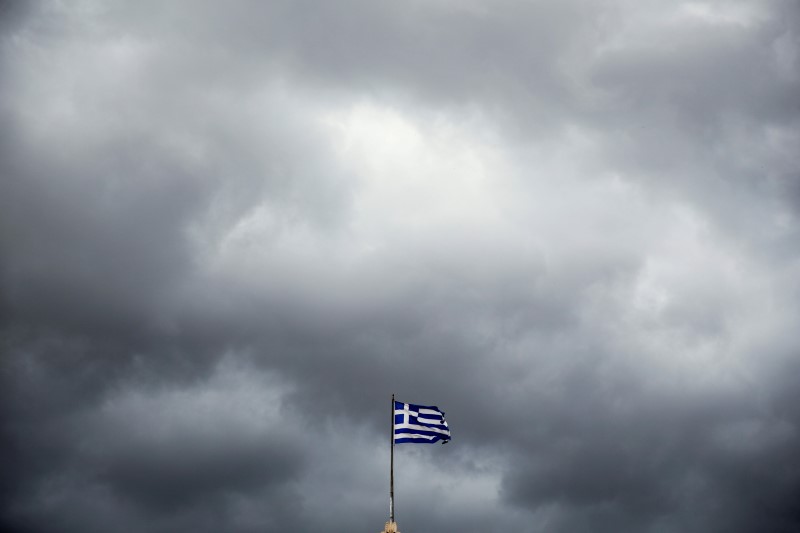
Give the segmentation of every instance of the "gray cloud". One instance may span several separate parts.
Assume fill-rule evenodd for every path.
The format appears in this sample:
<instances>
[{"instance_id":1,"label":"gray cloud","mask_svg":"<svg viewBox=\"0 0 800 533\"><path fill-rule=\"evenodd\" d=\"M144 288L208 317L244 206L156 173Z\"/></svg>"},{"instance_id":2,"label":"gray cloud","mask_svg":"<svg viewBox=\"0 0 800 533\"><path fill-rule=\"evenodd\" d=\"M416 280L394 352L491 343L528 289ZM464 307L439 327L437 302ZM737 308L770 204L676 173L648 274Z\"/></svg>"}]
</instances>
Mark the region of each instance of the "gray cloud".
<instances>
[{"instance_id":1,"label":"gray cloud","mask_svg":"<svg viewBox=\"0 0 800 533\"><path fill-rule=\"evenodd\" d=\"M400 530L649 531L795 531L798 524L797 306L799 12L793 2L512 2L416 2L379 7L369 2L85 3L0 3L0 343L2 354L0 524L16 531L204 531L376 530L386 518L388 395L444 407L455 438L445 447L398 447L396 480Z\"/></svg>"}]
</instances>

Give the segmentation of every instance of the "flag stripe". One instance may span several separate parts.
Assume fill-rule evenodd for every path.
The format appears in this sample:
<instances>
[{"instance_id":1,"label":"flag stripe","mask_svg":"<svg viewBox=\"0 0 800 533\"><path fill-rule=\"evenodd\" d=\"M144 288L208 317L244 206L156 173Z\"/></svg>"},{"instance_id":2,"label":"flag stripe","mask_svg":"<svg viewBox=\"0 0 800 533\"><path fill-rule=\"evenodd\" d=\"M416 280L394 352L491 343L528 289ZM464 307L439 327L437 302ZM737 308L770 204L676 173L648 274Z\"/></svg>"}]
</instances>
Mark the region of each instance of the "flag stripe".
<instances>
[{"instance_id":1,"label":"flag stripe","mask_svg":"<svg viewBox=\"0 0 800 533\"><path fill-rule=\"evenodd\" d=\"M398 436L394 439L396 443L432 443L441 439L422 435L408 434L409 435Z\"/></svg>"},{"instance_id":2,"label":"flag stripe","mask_svg":"<svg viewBox=\"0 0 800 533\"><path fill-rule=\"evenodd\" d=\"M427 431L434 432L445 435L451 435L448 428L433 427L411 424L399 424L395 426L395 433L403 433L413 431Z\"/></svg>"}]
</instances>

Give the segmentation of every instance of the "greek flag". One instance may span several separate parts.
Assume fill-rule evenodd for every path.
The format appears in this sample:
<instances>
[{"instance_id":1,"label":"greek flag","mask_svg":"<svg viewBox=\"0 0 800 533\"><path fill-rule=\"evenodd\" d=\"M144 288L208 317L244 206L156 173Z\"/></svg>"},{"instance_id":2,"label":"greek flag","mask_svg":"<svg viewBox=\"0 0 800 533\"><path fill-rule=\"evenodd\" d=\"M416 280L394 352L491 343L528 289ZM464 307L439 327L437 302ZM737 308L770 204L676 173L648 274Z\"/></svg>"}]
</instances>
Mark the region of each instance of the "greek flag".
<instances>
[{"instance_id":1,"label":"greek flag","mask_svg":"<svg viewBox=\"0 0 800 533\"><path fill-rule=\"evenodd\" d=\"M432 443L440 440L444 443L450 441L450 432L447 423L444 418L444 412L433 406L424 406L394 401L394 443Z\"/></svg>"}]
</instances>

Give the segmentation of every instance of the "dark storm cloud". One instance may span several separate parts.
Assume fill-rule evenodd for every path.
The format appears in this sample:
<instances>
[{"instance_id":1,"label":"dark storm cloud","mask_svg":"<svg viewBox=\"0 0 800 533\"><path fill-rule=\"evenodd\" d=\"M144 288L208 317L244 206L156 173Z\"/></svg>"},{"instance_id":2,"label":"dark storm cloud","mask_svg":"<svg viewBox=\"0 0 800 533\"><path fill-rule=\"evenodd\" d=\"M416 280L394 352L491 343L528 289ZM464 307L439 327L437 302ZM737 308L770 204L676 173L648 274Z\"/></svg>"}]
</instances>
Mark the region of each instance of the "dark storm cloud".
<instances>
[{"instance_id":1,"label":"dark storm cloud","mask_svg":"<svg viewBox=\"0 0 800 533\"><path fill-rule=\"evenodd\" d=\"M444 407L455 436L447 447L397 450L400 530L649 531L796 531L800 477L797 369L797 176L800 19L795 2L690 2L416 2L386 5L355 1L337 4L309 2L159 3L0 3L0 297L2 364L2 525L27 531L237 531L376 530L385 519L388 394Z\"/></svg>"},{"instance_id":2,"label":"dark storm cloud","mask_svg":"<svg viewBox=\"0 0 800 533\"><path fill-rule=\"evenodd\" d=\"M18 0L4 0L0 2L0 31L6 30L12 27L25 17L26 11L29 7L30 3Z\"/></svg>"}]
</instances>

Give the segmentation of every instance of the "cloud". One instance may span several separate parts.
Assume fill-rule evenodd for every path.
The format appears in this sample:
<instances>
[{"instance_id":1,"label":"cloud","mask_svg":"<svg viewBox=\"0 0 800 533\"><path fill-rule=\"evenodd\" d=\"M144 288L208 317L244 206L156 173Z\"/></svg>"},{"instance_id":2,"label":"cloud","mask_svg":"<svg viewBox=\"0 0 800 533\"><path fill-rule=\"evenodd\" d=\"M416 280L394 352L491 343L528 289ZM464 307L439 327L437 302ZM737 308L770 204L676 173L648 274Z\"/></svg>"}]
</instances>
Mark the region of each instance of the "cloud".
<instances>
[{"instance_id":1,"label":"cloud","mask_svg":"<svg viewBox=\"0 0 800 533\"><path fill-rule=\"evenodd\" d=\"M513 2L416 2L379 7L368 2L108 3L0 3L0 83L0 345L2 349L0 521L18 531L140 531L373 530L386 520L388 395L444 407L455 437L446 447L398 447L397 500L401 530L696 531L793 531L797 526L797 334L797 277L798 11L792 2Z\"/></svg>"}]
</instances>

